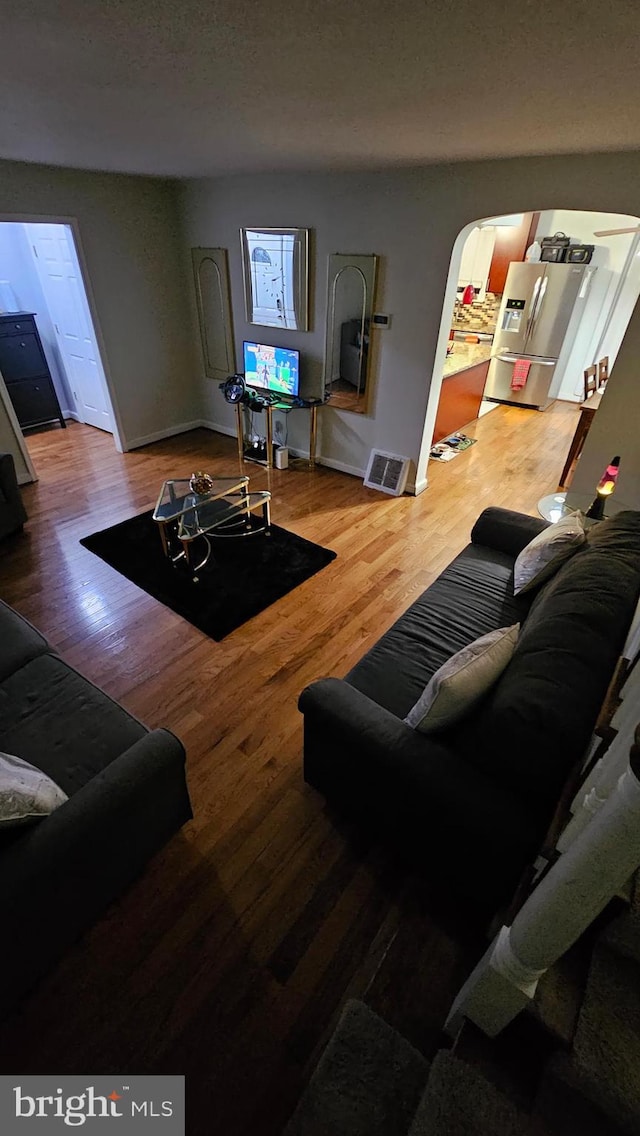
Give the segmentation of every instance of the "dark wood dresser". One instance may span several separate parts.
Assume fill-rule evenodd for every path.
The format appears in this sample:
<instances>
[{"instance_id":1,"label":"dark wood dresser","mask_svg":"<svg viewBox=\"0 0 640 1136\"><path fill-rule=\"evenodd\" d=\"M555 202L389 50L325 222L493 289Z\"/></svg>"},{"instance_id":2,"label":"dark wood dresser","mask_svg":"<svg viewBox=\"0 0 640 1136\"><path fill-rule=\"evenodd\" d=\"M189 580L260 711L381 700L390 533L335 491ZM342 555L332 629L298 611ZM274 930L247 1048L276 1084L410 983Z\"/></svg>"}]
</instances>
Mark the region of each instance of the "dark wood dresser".
<instances>
[{"instance_id":1,"label":"dark wood dresser","mask_svg":"<svg viewBox=\"0 0 640 1136\"><path fill-rule=\"evenodd\" d=\"M61 427L66 427L37 328L34 313L19 312L0 315L0 368L20 426L25 428L59 420Z\"/></svg>"}]
</instances>

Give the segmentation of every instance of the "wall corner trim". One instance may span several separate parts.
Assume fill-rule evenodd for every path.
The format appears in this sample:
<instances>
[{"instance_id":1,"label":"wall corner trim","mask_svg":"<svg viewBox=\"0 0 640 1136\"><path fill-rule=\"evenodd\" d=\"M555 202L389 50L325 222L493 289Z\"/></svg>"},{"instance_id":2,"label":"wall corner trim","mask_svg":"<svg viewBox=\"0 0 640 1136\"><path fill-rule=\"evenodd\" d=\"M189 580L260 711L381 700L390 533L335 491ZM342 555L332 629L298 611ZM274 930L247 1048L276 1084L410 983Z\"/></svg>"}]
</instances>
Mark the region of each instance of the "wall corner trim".
<instances>
[{"instance_id":1,"label":"wall corner trim","mask_svg":"<svg viewBox=\"0 0 640 1136\"><path fill-rule=\"evenodd\" d=\"M406 489L406 492L412 495L418 495L428 488L428 480L426 476L415 480L414 482L409 482Z\"/></svg>"}]
</instances>

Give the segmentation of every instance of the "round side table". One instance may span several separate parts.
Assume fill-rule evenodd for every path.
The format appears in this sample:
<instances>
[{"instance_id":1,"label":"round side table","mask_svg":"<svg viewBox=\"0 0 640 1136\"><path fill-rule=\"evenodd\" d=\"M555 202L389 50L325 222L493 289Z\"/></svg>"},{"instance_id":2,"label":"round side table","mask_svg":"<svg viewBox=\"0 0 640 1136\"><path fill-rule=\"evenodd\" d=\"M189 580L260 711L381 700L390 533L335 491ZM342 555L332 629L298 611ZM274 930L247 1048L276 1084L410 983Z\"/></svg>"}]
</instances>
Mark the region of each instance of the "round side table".
<instances>
[{"instance_id":1,"label":"round side table","mask_svg":"<svg viewBox=\"0 0 640 1136\"><path fill-rule=\"evenodd\" d=\"M544 496L539 500L537 505L538 511L543 518L553 523L558 521L576 510L566 507L566 492L561 492Z\"/></svg>"}]
</instances>

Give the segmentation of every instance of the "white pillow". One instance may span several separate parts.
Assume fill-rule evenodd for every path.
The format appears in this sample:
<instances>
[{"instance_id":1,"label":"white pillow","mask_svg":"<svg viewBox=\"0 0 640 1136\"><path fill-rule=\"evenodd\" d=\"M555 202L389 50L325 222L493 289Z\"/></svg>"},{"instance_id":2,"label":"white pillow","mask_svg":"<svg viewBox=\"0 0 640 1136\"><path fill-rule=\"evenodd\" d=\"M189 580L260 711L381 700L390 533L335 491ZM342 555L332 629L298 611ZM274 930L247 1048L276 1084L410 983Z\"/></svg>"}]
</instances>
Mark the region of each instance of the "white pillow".
<instances>
[{"instance_id":1,"label":"white pillow","mask_svg":"<svg viewBox=\"0 0 640 1136\"><path fill-rule=\"evenodd\" d=\"M69 798L60 787L44 773L20 758L4 753L0 753L0 829L15 827L34 822L51 813Z\"/></svg>"},{"instance_id":2,"label":"white pillow","mask_svg":"<svg viewBox=\"0 0 640 1136\"><path fill-rule=\"evenodd\" d=\"M406 724L426 734L442 730L458 721L473 709L488 692L506 668L515 650L520 625L516 624L510 627L498 629L480 637L452 656L432 677L420 698L404 720Z\"/></svg>"},{"instance_id":3,"label":"white pillow","mask_svg":"<svg viewBox=\"0 0 640 1136\"><path fill-rule=\"evenodd\" d=\"M514 594L517 595L537 587L550 578L565 561L571 557L586 540L586 517L581 511L576 511L553 524L536 536L521 552L516 559L514 569Z\"/></svg>"}]
</instances>

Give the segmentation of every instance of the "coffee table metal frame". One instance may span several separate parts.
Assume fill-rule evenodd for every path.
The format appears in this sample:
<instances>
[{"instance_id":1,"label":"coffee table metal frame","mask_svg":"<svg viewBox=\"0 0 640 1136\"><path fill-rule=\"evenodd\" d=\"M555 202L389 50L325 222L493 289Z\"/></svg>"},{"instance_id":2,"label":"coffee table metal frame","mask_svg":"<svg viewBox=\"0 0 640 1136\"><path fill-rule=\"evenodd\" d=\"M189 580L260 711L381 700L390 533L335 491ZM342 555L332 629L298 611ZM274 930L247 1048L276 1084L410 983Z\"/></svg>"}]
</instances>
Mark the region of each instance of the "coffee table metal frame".
<instances>
[{"instance_id":1,"label":"coffee table metal frame","mask_svg":"<svg viewBox=\"0 0 640 1136\"><path fill-rule=\"evenodd\" d=\"M215 478L213 488L209 493L201 495L192 492L189 478L167 480L163 484L152 516L158 525L164 555L174 563L183 559L194 575L207 563L211 554L210 536L241 538L263 533L268 535L270 530L270 491L248 491L249 476ZM199 537L205 541L206 553L198 563L194 563L193 544ZM262 526L251 526L251 515L259 510L262 514Z\"/></svg>"}]
</instances>

